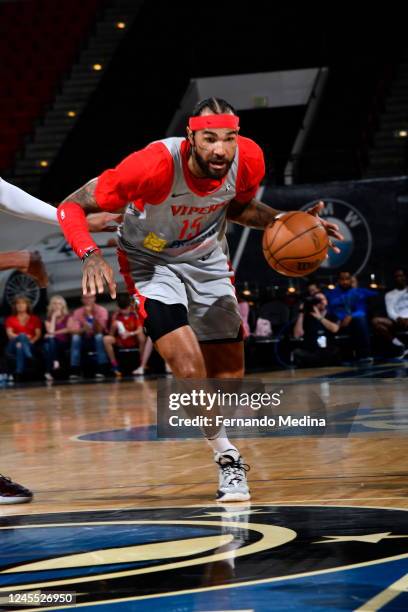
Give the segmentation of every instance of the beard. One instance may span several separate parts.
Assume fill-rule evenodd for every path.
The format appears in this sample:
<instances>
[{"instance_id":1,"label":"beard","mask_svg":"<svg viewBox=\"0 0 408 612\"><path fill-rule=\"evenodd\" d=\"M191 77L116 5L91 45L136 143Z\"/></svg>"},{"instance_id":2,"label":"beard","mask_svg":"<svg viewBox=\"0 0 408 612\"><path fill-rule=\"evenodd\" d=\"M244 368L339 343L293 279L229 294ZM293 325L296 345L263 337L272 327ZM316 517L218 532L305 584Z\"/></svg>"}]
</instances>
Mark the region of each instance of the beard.
<instances>
[{"instance_id":1,"label":"beard","mask_svg":"<svg viewBox=\"0 0 408 612\"><path fill-rule=\"evenodd\" d=\"M225 159L214 158L207 161L198 153L197 149L194 145L192 148L192 154L194 159L206 178L219 179L223 178L227 174L231 167L233 160L229 161ZM210 162L221 162L225 164L224 166L218 169L210 166Z\"/></svg>"}]
</instances>

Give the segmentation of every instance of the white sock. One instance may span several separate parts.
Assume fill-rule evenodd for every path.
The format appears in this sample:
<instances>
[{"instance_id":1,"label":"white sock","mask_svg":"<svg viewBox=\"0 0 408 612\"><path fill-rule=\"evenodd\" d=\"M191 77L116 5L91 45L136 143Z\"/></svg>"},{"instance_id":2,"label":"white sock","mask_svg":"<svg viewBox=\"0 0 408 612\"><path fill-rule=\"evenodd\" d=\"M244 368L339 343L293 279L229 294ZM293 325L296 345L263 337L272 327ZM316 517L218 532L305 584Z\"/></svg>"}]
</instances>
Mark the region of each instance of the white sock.
<instances>
[{"instance_id":1,"label":"white sock","mask_svg":"<svg viewBox=\"0 0 408 612\"><path fill-rule=\"evenodd\" d=\"M214 452L223 453L227 451L232 449L239 453L238 449L230 442L227 436L226 431L223 425L216 437L210 439L206 438L208 443L213 449Z\"/></svg>"},{"instance_id":2,"label":"white sock","mask_svg":"<svg viewBox=\"0 0 408 612\"><path fill-rule=\"evenodd\" d=\"M393 344L397 346L404 346L404 345L398 338L394 338L392 341Z\"/></svg>"}]
</instances>

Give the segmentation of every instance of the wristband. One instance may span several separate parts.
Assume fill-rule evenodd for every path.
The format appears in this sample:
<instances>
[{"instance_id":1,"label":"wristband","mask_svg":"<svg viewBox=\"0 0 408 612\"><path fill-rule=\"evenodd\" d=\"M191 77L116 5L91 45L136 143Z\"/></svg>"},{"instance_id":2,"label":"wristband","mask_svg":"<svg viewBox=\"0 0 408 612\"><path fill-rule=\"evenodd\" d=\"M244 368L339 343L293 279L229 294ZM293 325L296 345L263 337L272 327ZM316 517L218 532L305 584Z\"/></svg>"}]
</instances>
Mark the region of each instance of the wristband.
<instances>
[{"instance_id":1,"label":"wristband","mask_svg":"<svg viewBox=\"0 0 408 612\"><path fill-rule=\"evenodd\" d=\"M96 246L97 247L91 247L88 249L86 251L81 258L82 262L84 263L85 261L91 254L96 253L101 253L101 249L100 248Z\"/></svg>"},{"instance_id":2,"label":"wristband","mask_svg":"<svg viewBox=\"0 0 408 612\"><path fill-rule=\"evenodd\" d=\"M78 257L83 258L86 253L92 249L98 249L97 245L90 235L88 228L85 214L80 205L74 202L65 202L58 207L57 211L57 215L59 223L66 239Z\"/></svg>"}]
</instances>

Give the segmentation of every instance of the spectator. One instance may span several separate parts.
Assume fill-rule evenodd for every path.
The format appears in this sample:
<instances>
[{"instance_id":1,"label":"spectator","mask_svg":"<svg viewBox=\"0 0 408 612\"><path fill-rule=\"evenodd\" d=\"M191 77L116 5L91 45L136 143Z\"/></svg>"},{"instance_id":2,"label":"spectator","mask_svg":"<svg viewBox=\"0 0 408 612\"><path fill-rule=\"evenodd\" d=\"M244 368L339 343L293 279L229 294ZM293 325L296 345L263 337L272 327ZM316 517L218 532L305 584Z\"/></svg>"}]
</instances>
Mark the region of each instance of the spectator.
<instances>
[{"instance_id":1,"label":"spectator","mask_svg":"<svg viewBox=\"0 0 408 612\"><path fill-rule=\"evenodd\" d=\"M397 336L398 332L408 332L408 286L406 272L402 269L396 269L393 276L395 288L385 294L385 302L387 317L376 317L372 320L375 331L381 335L388 343L395 346L400 357L404 357L407 353L405 346Z\"/></svg>"},{"instance_id":2,"label":"spectator","mask_svg":"<svg viewBox=\"0 0 408 612\"><path fill-rule=\"evenodd\" d=\"M306 287L306 291L309 296L313 296L321 291L320 287L319 286L316 282L309 282Z\"/></svg>"},{"instance_id":3,"label":"spectator","mask_svg":"<svg viewBox=\"0 0 408 612\"><path fill-rule=\"evenodd\" d=\"M122 294L117 297L118 311L113 314L111 323L110 334L103 337L104 346L111 363L113 371L116 377L120 377L121 374L114 350L115 345L119 348L134 348L138 347L142 356L146 340L141 319L135 311L131 309L130 298L128 294Z\"/></svg>"},{"instance_id":4,"label":"spectator","mask_svg":"<svg viewBox=\"0 0 408 612\"><path fill-rule=\"evenodd\" d=\"M36 316L32 314L32 308L31 301L26 296L20 295L15 298L12 307L12 315L7 318L5 324L8 341L6 352L9 357L15 358L16 362L15 374L18 379L25 372L27 360L33 360L33 348L40 338L42 326L41 320ZM14 377L10 376L11 381Z\"/></svg>"},{"instance_id":5,"label":"spectator","mask_svg":"<svg viewBox=\"0 0 408 612\"><path fill-rule=\"evenodd\" d=\"M69 320L68 326L72 334L71 347L71 372L70 379L74 380L79 378L80 372L81 354L82 350L88 351L91 350L96 352L97 370L95 377L101 379L105 377L102 371L103 367L109 363L104 347L103 338L104 333L106 333L109 316L106 308L96 304L96 298L92 295L83 295L82 300L83 306L75 310L72 316Z\"/></svg>"},{"instance_id":6,"label":"spectator","mask_svg":"<svg viewBox=\"0 0 408 612\"><path fill-rule=\"evenodd\" d=\"M47 318L45 322L46 333L44 337L43 349L44 349L46 369L45 376L46 380L53 380L54 374L60 367L60 363L65 351L69 349L71 338L69 326L69 314L67 304L63 296L55 295L50 300L47 311Z\"/></svg>"},{"instance_id":7,"label":"spectator","mask_svg":"<svg viewBox=\"0 0 408 612\"><path fill-rule=\"evenodd\" d=\"M295 349L294 356L296 365L303 367L312 367L332 365L339 363L339 350L335 345L334 335L339 331L340 325L336 318L328 314L328 301L326 297L321 291L311 296L300 306L298 316L294 328L294 337L303 339L302 348Z\"/></svg>"},{"instance_id":8,"label":"spectator","mask_svg":"<svg viewBox=\"0 0 408 612\"><path fill-rule=\"evenodd\" d=\"M238 305L241 317L243 333L244 340L249 337L251 333L248 320L250 312L250 305L242 296L238 294Z\"/></svg>"},{"instance_id":9,"label":"spectator","mask_svg":"<svg viewBox=\"0 0 408 612\"><path fill-rule=\"evenodd\" d=\"M337 287L328 293L329 309L331 313L340 324L342 332L349 334L358 362L363 365L372 363L369 327L367 313L367 298L372 297L377 295L377 291L356 287L352 288L352 275L347 271L342 271L339 275Z\"/></svg>"},{"instance_id":10,"label":"spectator","mask_svg":"<svg viewBox=\"0 0 408 612\"><path fill-rule=\"evenodd\" d=\"M351 278L351 287L354 288L358 288L359 284L359 283L358 279L356 275L352 275Z\"/></svg>"},{"instance_id":11,"label":"spectator","mask_svg":"<svg viewBox=\"0 0 408 612\"><path fill-rule=\"evenodd\" d=\"M273 332L278 334L289 321L290 312L288 306L278 297L273 289L267 288L264 293L262 302L258 310L258 315L256 323L255 336L260 337L271 337Z\"/></svg>"}]
</instances>

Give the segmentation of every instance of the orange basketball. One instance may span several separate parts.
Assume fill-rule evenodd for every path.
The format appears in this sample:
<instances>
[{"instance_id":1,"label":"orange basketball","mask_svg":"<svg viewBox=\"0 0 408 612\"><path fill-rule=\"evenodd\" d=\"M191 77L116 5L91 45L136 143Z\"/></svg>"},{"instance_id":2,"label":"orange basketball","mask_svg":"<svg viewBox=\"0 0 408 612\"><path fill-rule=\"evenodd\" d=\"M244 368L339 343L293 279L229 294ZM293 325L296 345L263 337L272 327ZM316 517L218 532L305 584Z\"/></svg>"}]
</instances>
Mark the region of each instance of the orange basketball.
<instances>
[{"instance_id":1,"label":"orange basketball","mask_svg":"<svg viewBox=\"0 0 408 612\"><path fill-rule=\"evenodd\" d=\"M269 265L276 271L286 276L299 277L304 276L316 270L325 259L328 249L328 234L317 217L302 211L292 211L281 216L266 228L263 235L262 247L264 255Z\"/></svg>"}]
</instances>

